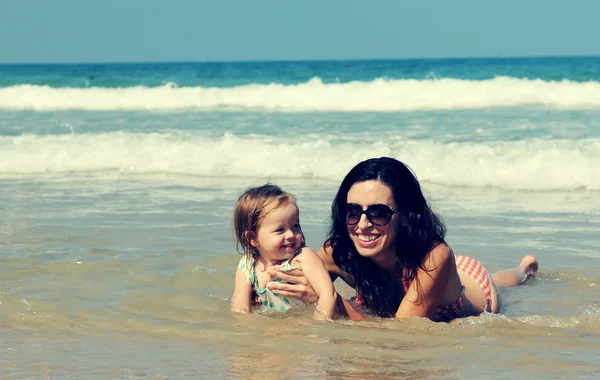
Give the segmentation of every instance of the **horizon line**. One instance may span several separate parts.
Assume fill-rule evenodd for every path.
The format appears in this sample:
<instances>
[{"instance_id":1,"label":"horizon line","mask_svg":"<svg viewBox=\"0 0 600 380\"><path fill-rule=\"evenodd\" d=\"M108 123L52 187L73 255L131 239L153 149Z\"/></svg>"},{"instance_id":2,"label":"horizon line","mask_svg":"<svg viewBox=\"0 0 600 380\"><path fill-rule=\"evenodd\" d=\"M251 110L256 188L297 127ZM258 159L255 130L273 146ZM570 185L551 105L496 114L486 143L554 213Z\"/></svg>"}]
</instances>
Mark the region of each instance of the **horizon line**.
<instances>
[{"instance_id":1,"label":"horizon line","mask_svg":"<svg viewBox=\"0 0 600 380\"><path fill-rule=\"evenodd\" d=\"M32 61L18 62L0 62L1 66L18 65L107 65L130 64L179 64L183 63L200 64L220 64L243 63L268 63L329 62L357 62L380 61L430 61L453 60L475 60L479 59L494 60L544 59L569 58L600 58L600 54L577 54L573 55L542 55L520 56L467 56L445 57L436 57L384 58L342 58L320 59L275 59L261 60L257 59L223 60L182 60L124 61L42 61L36 62Z\"/></svg>"}]
</instances>

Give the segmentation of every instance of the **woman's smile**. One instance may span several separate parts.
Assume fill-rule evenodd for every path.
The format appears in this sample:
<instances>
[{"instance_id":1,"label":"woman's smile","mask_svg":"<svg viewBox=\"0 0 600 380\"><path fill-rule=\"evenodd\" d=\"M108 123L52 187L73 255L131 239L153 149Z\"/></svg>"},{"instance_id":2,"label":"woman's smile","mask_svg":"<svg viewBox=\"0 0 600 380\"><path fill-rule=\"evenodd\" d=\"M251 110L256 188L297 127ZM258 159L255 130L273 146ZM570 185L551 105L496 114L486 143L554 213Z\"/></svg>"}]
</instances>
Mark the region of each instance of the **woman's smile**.
<instances>
[{"instance_id":1,"label":"woman's smile","mask_svg":"<svg viewBox=\"0 0 600 380\"><path fill-rule=\"evenodd\" d=\"M382 225L375 225L368 219L367 215L362 214L358 222L353 225L348 225L348 232L358 252L361 256L373 258L379 257L376 261L385 260L390 258L395 260L395 254L393 248L393 242L396 237L397 219L394 215L388 224ZM379 181L370 180L354 184L350 189L347 196L347 203L351 203L360 206L362 210L366 210L369 206L376 205L385 205L393 209L395 203L390 188L386 185Z\"/></svg>"},{"instance_id":2,"label":"woman's smile","mask_svg":"<svg viewBox=\"0 0 600 380\"><path fill-rule=\"evenodd\" d=\"M375 241L381 237L381 235L375 234L365 234L357 233L355 234L361 244L362 245L366 245L369 243L374 243Z\"/></svg>"}]
</instances>

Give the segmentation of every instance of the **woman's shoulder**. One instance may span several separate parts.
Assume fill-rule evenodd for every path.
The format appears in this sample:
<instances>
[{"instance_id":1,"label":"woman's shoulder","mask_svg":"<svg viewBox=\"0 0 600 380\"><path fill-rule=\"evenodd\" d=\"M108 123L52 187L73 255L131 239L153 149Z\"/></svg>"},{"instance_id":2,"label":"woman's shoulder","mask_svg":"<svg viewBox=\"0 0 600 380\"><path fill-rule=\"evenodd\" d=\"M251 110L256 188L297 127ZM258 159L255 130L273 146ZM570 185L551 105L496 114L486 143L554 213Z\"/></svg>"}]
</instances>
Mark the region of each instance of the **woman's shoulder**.
<instances>
[{"instance_id":1,"label":"woman's shoulder","mask_svg":"<svg viewBox=\"0 0 600 380\"><path fill-rule=\"evenodd\" d=\"M327 242L321 246L317 253L317 254L325 266L328 271L337 275L341 275L342 272L336 264L333 258L333 247Z\"/></svg>"},{"instance_id":2,"label":"woman's shoulder","mask_svg":"<svg viewBox=\"0 0 600 380\"><path fill-rule=\"evenodd\" d=\"M334 280L338 277L342 278L349 286L354 287L354 280L351 274L343 271L338 267L333 258L333 248L329 242L327 242L318 250L317 254L323 263L326 269L330 274Z\"/></svg>"},{"instance_id":3,"label":"woman's shoulder","mask_svg":"<svg viewBox=\"0 0 600 380\"><path fill-rule=\"evenodd\" d=\"M454 260L454 254L452 250L448 244L444 241L436 241L433 246L429 253L425 256L424 265L427 269L436 268L445 264L452 263Z\"/></svg>"},{"instance_id":4,"label":"woman's shoulder","mask_svg":"<svg viewBox=\"0 0 600 380\"><path fill-rule=\"evenodd\" d=\"M446 242L442 240L443 241L434 241L433 245L432 246L431 252L441 253L453 255L454 254L451 248Z\"/></svg>"}]
</instances>

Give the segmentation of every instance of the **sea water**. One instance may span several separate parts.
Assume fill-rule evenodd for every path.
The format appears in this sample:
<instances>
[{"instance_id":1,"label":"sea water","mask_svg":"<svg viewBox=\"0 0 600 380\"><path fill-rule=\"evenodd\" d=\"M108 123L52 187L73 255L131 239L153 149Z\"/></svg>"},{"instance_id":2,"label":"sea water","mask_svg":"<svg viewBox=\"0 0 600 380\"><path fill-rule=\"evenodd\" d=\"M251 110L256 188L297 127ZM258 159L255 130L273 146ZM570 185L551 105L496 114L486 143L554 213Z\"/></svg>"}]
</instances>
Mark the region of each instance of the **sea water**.
<instances>
[{"instance_id":1,"label":"sea water","mask_svg":"<svg viewBox=\"0 0 600 380\"><path fill-rule=\"evenodd\" d=\"M197 378L508 378L595 378L600 366L600 58L596 57L359 61L32 65L0 65L0 377L9 379L46 378L85 379L122 378L174 379ZM297 196L308 245L317 250L327 235L331 202L344 175L360 160L382 156L399 158L413 169L433 207L448 225L447 240L455 252L478 258L490 272L516 266L525 254L534 254L540 261L539 275L524 286L502 290L502 313L438 324L422 319L318 322L312 319L310 308L279 314L232 315L228 310L238 256L233 239L231 210L237 198L248 186L274 182ZM347 298L353 291L338 280L334 285Z\"/></svg>"}]
</instances>

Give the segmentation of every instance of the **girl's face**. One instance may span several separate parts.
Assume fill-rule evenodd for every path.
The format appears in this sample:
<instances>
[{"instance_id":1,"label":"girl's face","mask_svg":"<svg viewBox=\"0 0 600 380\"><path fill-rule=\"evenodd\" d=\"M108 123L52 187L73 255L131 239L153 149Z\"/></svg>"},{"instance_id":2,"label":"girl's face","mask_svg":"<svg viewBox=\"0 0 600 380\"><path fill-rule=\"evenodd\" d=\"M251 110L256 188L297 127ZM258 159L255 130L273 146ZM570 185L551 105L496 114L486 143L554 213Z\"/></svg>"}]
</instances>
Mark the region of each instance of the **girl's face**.
<instances>
[{"instance_id":1,"label":"girl's face","mask_svg":"<svg viewBox=\"0 0 600 380\"><path fill-rule=\"evenodd\" d=\"M398 229L398 214L393 214L390 221L387 225L379 226L375 225L368 220L367 215L362 214L357 224L353 225L346 225L349 235L359 254L364 257L370 258L384 268L394 268L396 258L395 255L395 241ZM350 189L347 195L347 203L358 205L364 210L373 205L385 205L395 210L396 205L393 199L391 189L385 184L379 181L373 180L367 181L354 184Z\"/></svg>"},{"instance_id":2,"label":"girl's face","mask_svg":"<svg viewBox=\"0 0 600 380\"><path fill-rule=\"evenodd\" d=\"M296 251L302 244L303 237L299 221L299 211L296 205L292 202L288 202L272 210L261 222L256 233L256 238L251 240L251 244L258 249L261 258L271 265L277 265L284 259L293 257Z\"/></svg>"}]
</instances>

